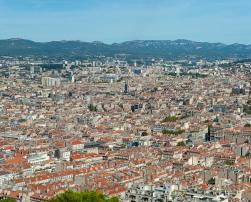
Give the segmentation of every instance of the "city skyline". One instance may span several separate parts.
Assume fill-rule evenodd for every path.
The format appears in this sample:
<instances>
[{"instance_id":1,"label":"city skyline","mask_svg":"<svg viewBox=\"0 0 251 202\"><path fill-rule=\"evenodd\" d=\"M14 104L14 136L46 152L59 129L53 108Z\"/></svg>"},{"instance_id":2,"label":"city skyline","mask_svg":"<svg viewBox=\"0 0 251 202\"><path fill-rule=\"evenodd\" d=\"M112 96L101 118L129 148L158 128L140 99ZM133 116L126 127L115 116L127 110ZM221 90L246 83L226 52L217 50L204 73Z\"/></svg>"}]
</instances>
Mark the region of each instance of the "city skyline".
<instances>
[{"instance_id":1,"label":"city skyline","mask_svg":"<svg viewBox=\"0 0 251 202\"><path fill-rule=\"evenodd\" d=\"M251 201L251 27L250 0L143 0L0 0L0 202L177 202L204 202Z\"/></svg>"},{"instance_id":2,"label":"city skyline","mask_svg":"<svg viewBox=\"0 0 251 202\"><path fill-rule=\"evenodd\" d=\"M99 0L89 1L81 1L77 0L73 3L68 0L57 1L57 0L48 1L34 0L21 1L15 0L0 0L0 28L2 31L0 34L0 39L15 38L21 38L44 42L46 41L61 40L100 41L107 43L112 43L133 40L165 40L186 39L196 41L219 42L230 44L234 43L251 44L249 37L251 33L251 29L248 25L251 19L251 17L248 13L251 7L251 2L244 0L239 2L231 0L213 1L208 2L195 0L184 1L162 0L156 1L150 0L144 1L140 0L132 1L133 0L119 1L109 0L104 2Z\"/></svg>"}]
</instances>

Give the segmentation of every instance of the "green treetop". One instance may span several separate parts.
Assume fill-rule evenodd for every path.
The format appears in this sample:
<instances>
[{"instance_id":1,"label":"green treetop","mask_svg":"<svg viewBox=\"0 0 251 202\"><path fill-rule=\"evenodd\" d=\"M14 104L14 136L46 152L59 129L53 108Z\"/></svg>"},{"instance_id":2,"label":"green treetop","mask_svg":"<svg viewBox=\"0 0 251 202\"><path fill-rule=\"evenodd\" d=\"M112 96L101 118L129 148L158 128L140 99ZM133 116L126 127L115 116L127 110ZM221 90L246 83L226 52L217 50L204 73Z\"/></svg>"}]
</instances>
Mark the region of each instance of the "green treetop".
<instances>
[{"instance_id":1,"label":"green treetop","mask_svg":"<svg viewBox=\"0 0 251 202\"><path fill-rule=\"evenodd\" d=\"M111 198L107 198L106 196L101 193L94 191L76 192L71 191L67 191L63 193L50 200L49 202L119 202L118 198L116 197Z\"/></svg>"}]
</instances>

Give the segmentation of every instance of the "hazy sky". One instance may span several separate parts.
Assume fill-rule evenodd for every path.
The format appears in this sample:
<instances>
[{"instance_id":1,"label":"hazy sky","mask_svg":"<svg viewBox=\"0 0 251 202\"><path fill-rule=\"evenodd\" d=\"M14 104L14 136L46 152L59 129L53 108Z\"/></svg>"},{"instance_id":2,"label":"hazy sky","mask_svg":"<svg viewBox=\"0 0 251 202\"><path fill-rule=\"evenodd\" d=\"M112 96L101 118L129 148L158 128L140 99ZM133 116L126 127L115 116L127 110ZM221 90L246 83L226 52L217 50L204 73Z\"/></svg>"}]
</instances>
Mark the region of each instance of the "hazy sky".
<instances>
[{"instance_id":1,"label":"hazy sky","mask_svg":"<svg viewBox=\"0 0 251 202\"><path fill-rule=\"evenodd\" d=\"M199 41L219 42L230 43L242 43L251 44L251 0L0 0L0 39L13 38L24 38L39 41L61 40L102 41L110 43L138 39L189 39Z\"/></svg>"}]
</instances>

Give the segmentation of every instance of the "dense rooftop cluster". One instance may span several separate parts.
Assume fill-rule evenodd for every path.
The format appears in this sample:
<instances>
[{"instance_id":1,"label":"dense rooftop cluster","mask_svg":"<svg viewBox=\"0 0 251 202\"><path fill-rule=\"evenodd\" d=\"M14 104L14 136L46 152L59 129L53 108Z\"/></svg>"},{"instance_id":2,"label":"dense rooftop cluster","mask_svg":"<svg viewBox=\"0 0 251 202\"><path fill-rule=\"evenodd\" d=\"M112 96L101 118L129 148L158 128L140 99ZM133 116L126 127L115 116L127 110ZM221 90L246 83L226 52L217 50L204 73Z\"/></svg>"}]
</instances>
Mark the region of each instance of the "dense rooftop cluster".
<instances>
[{"instance_id":1,"label":"dense rooftop cluster","mask_svg":"<svg viewBox=\"0 0 251 202\"><path fill-rule=\"evenodd\" d=\"M46 58L11 58L1 57L0 62L0 189L0 198L10 197L19 201L28 199L32 201L48 200L67 190L81 191L86 190L98 190L109 196L119 196L121 201L223 201L228 199L234 201L251 200L251 151L250 143L251 139L250 90L250 62L214 61L170 61L158 60L129 62L121 59L109 58L100 58L93 60L64 62L52 61L48 62Z\"/></svg>"}]
</instances>

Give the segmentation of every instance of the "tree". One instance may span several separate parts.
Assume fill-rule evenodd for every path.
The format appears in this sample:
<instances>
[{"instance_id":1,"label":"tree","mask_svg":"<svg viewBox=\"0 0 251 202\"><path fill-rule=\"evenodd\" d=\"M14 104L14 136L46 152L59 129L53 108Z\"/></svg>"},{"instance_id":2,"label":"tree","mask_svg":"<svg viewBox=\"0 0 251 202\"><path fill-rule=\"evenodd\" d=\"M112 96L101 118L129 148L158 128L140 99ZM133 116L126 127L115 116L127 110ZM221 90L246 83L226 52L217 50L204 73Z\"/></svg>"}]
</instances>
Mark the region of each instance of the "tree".
<instances>
[{"instance_id":1,"label":"tree","mask_svg":"<svg viewBox=\"0 0 251 202\"><path fill-rule=\"evenodd\" d=\"M185 130L180 130L182 129L176 130L171 130L166 129L162 130L163 135L164 134L177 135L181 134L185 132Z\"/></svg>"},{"instance_id":2,"label":"tree","mask_svg":"<svg viewBox=\"0 0 251 202\"><path fill-rule=\"evenodd\" d=\"M117 197L107 198L106 196L99 192L94 191L76 192L70 190L60 194L48 202L119 202L119 201Z\"/></svg>"},{"instance_id":3,"label":"tree","mask_svg":"<svg viewBox=\"0 0 251 202\"><path fill-rule=\"evenodd\" d=\"M234 165L234 161L230 160L226 160L225 163L226 165L230 166Z\"/></svg>"},{"instance_id":4,"label":"tree","mask_svg":"<svg viewBox=\"0 0 251 202\"><path fill-rule=\"evenodd\" d=\"M175 116L169 116L165 117L161 122L163 123L168 122L176 122L178 118Z\"/></svg>"},{"instance_id":5,"label":"tree","mask_svg":"<svg viewBox=\"0 0 251 202\"><path fill-rule=\"evenodd\" d=\"M88 106L89 110L92 111L97 111L97 107L92 104L91 104L89 105Z\"/></svg>"},{"instance_id":6,"label":"tree","mask_svg":"<svg viewBox=\"0 0 251 202\"><path fill-rule=\"evenodd\" d=\"M208 184L211 185L215 185L215 179L214 178L210 178L208 181Z\"/></svg>"},{"instance_id":7,"label":"tree","mask_svg":"<svg viewBox=\"0 0 251 202\"><path fill-rule=\"evenodd\" d=\"M185 143L182 141L181 141L177 143L177 146L185 146Z\"/></svg>"},{"instance_id":8,"label":"tree","mask_svg":"<svg viewBox=\"0 0 251 202\"><path fill-rule=\"evenodd\" d=\"M214 118L213 122L219 122L219 117L217 116L218 117Z\"/></svg>"},{"instance_id":9,"label":"tree","mask_svg":"<svg viewBox=\"0 0 251 202\"><path fill-rule=\"evenodd\" d=\"M70 91L68 94L69 97L72 97L73 96L73 92Z\"/></svg>"},{"instance_id":10,"label":"tree","mask_svg":"<svg viewBox=\"0 0 251 202\"><path fill-rule=\"evenodd\" d=\"M0 202L16 202L16 200L10 198L7 198L0 200Z\"/></svg>"},{"instance_id":11,"label":"tree","mask_svg":"<svg viewBox=\"0 0 251 202\"><path fill-rule=\"evenodd\" d=\"M149 134L145 131L143 131L141 135L143 136L147 136Z\"/></svg>"},{"instance_id":12,"label":"tree","mask_svg":"<svg viewBox=\"0 0 251 202\"><path fill-rule=\"evenodd\" d=\"M247 114L251 114L251 106L249 103L248 105L244 105L243 108L243 112L245 112Z\"/></svg>"},{"instance_id":13,"label":"tree","mask_svg":"<svg viewBox=\"0 0 251 202\"><path fill-rule=\"evenodd\" d=\"M251 127L251 124L249 123L247 123L243 126L246 127Z\"/></svg>"}]
</instances>

